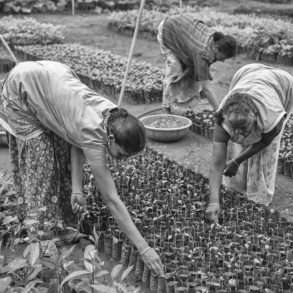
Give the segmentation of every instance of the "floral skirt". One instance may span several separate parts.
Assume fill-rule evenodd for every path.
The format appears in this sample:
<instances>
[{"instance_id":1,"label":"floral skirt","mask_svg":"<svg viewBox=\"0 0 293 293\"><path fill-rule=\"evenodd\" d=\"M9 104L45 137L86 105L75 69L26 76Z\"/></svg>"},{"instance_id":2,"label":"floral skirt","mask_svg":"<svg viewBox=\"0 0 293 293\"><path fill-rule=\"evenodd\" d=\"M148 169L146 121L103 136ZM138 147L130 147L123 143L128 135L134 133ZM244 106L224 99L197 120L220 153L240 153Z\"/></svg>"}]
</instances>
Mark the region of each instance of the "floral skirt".
<instances>
[{"instance_id":1,"label":"floral skirt","mask_svg":"<svg viewBox=\"0 0 293 293\"><path fill-rule=\"evenodd\" d=\"M68 224L72 225L75 221L75 217L72 211L70 202L71 192L70 152L70 145L62 139L51 132L44 132L36 137L26 140L21 140L9 134L9 145L10 157L12 168L12 173L18 198L18 208L17 212L20 220L28 219L38 220L41 225L47 222L58 224L59 223Z\"/></svg>"}]
</instances>

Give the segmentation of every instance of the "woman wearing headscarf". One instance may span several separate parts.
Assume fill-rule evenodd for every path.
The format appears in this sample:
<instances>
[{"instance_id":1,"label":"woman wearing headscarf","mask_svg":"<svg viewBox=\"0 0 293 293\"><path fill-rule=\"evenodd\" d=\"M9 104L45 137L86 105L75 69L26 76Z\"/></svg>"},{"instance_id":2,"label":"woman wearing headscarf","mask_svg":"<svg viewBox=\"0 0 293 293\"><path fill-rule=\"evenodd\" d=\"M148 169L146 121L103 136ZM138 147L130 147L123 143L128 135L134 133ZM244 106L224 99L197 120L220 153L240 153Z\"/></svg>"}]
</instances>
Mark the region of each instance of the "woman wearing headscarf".
<instances>
[{"instance_id":1,"label":"woman wearing headscarf","mask_svg":"<svg viewBox=\"0 0 293 293\"><path fill-rule=\"evenodd\" d=\"M183 115L190 111L196 112L211 108L216 109L218 105L216 98L210 87L210 82L212 79L210 72L210 66L217 61L223 61L236 55L236 42L233 37L216 31L208 26L200 20L193 17L192 14L180 14L166 17L159 25L157 38L159 43L162 55L165 60L165 77L163 83L163 94L162 105L165 112L170 112L176 114Z\"/></svg>"},{"instance_id":2,"label":"woman wearing headscarf","mask_svg":"<svg viewBox=\"0 0 293 293\"><path fill-rule=\"evenodd\" d=\"M221 103L216 113L216 125L214 134L212 162L210 172L210 201L206 212L212 220L216 220L220 208L219 199L219 192L223 174L226 180L226 185L246 194L249 200L269 206L273 198L282 130L289 115L292 111L293 103L293 77L285 71L261 64L249 64L239 69L232 79L229 91Z\"/></svg>"},{"instance_id":3,"label":"woman wearing headscarf","mask_svg":"<svg viewBox=\"0 0 293 293\"><path fill-rule=\"evenodd\" d=\"M47 61L21 62L13 68L4 83L0 101L0 124L10 133L9 146L13 168L14 178L19 197L19 207L18 214L20 218L31 217L41 222L62 220L66 224L71 224L74 220L72 209L76 212L84 208L86 200L83 194L83 158L89 163L96 185L101 194L104 201L120 227L137 248L146 264L160 276L163 272L161 261L155 250L150 248L134 224L124 204L120 199L110 172L106 165L106 153L117 159L129 157L143 150L145 143L145 130L140 121L125 110L119 108L106 98L102 97L82 83L73 71L67 66L57 62Z\"/></svg>"}]
</instances>

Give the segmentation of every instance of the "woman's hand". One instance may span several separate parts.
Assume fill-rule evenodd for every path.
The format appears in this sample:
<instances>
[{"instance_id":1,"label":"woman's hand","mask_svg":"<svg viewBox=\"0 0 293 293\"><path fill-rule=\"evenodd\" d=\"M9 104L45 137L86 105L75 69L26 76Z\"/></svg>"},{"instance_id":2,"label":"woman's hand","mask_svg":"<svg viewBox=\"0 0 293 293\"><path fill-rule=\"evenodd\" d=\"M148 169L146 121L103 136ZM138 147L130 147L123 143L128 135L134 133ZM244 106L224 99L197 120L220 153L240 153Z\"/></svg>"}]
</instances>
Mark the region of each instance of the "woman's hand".
<instances>
[{"instance_id":1,"label":"woman's hand","mask_svg":"<svg viewBox=\"0 0 293 293\"><path fill-rule=\"evenodd\" d=\"M162 263L160 258L156 251L152 248L150 247L148 247L141 252L141 255L142 259L147 266L157 275L159 276L163 276L164 275L164 271Z\"/></svg>"},{"instance_id":2,"label":"woman's hand","mask_svg":"<svg viewBox=\"0 0 293 293\"><path fill-rule=\"evenodd\" d=\"M213 222L218 223L218 218L220 210L220 206L219 203L209 203L209 204L206 210L206 214L209 220Z\"/></svg>"},{"instance_id":3,"label":"woman's hand","mask_svg":"<svg viewBox=\"0 0 293 293\"><path fill-rule=\"evenodd\" d=\"M85 196L81 193L72 193L71 196L71 201L72 209L74 213L81 212L85 211L87 203Z\"/></svg>"},{"instance_id":4,"label":"woman's hand","mask_svg":"<svg viewBox=\"0 0 293 293\"><path fill-rule=\"evenodd\" d=\"M231 177L235 176L238 170L239 166L239 164L234 160L230 160L226 165L224 170L223 173L226 176Z\"/></svg>"}]
</instances>

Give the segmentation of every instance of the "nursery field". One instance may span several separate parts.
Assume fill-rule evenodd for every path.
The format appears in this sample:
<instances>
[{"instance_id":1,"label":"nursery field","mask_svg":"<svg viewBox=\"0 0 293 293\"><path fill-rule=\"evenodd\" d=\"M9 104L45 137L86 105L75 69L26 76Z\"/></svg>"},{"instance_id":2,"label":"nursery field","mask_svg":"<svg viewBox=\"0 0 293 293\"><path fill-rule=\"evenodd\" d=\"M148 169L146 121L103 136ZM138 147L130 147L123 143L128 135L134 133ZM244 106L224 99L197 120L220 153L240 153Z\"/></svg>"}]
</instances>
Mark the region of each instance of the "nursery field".
<instances>
[{"instance_id":1,"label":"nursery field","mask_svg":"<svg viewBox=\"0 0 293 293\"><path fill-rule=\"evenodd\" d=\"M110 160L109 165L121 198L125 203L137 227L161 256L166 268L166 278L159 278L151 273L143 263L134 247L119 230L117 225L105 207L94 185L93 178L87 165L84 170L85 191L88 196L88 210L84 217L88 224L83 230L93 231L93 235L86 236L72 229L71 237L46 241L44 236L48 230L55 232L61 227L45 222L41 230L35 230L35 222L32 218L25 222L29 232L24 238L13 213L13 208L18 201L14 192L10 192L11 182L0 186L0 191L4 196L0 201L3 213L0 219L0 231L5 237L4 241L7 246L21 243L21 250L1 252L0 263L1 285L11 283L24 289L3 292L48 292L53 293L58 292L91 292L124 293L141 292L134 284L143 286L143 292L160 293L284 293L293 291L293 223L281 217L277 210L289 220L293 220L292 180L293 169L286 159L291 157L291 123L286 129L282 144L282 172L278 174L276 195L269 209L246 200L242 195L222 188L221 202L223 207L220 217L220 225L211 225L205 221L205 206L209 192L207 178L212 148L210 137L213 121L208 112L192 118L194 122L193 129L182 141L166 144L149 141L147 149L141 154L118 164ZM74 17L67 15L40 14L32 16L38 21L64 26L64 39L60 36L52 41L54 27L43 27L48 33L40 45L37 40L28 46L20 43L29 39L26 34L13 40L17 56L23 60L49 59L62 61L72 66L86 83L115 101L120 90L123 70L130 45L130 37L125 34L116 32L108 28L109 15L79 14ZM154 40L140 36L136 45L133 65L127 85L125 107L136 115L160 106L161 83L163 64L158 45ZM217 63L212 67L213 87L219 101L224 97L233 75L242 65L258 61L248 58L246 52L224 63ZM0 147L0 172L11 171L8 165L8 150ZM277 65L285 70L293 74L293 66ZM63 246L80 238L84 239L75 246ZM1 279L6 272L9 276L6 280ZM36 242L37 237L44 240ZM30 243L29 247L22 242ZM3 230L9 226L8 232ZM44 48L43 43L49 43ZM78 226L82 224L79 218Z\"/></svg>"}]
</instances>

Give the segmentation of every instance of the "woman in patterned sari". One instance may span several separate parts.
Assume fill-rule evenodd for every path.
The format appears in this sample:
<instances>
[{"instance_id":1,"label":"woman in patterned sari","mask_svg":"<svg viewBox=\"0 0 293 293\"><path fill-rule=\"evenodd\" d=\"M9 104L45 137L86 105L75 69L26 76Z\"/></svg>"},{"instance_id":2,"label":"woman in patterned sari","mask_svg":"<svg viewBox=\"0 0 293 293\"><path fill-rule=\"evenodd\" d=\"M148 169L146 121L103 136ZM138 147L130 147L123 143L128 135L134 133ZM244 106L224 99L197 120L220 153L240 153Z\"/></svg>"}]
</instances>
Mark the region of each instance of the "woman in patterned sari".
<instances>
[{"instance_id":1,"label":"woman in patterned sari","mask_svg":"<svg viewBox=\"0 0 293 293\"><path fill-rule=\"evenodd\" d=\"M214 134L213 155L210 176L210 201L206 212L211 220L217 220L217 216L220 209L219 198L219 192L223 174L226 178L226 185L246 194L249 199L268 206L271 202L274 194L281 135L284 126L293 106L293 76L283 70L259 64L249 64L239 69L232 79L229 91L221 103L216 114L216 126Z\"/></svg>"},{"instance_id":2,"label":"woman in patterned sari","mask_svg":"<svg viewBox=\"0 0 293 293\"><path fill-rule=\"evenodd\" d=\"M85 207L86 200L83 194L83 162L84 157L90 166L98 189L105 203L121 229L137 248L146 264L159 275L163 273L161 261L155 250L150 248L134 224L124 204L119 197L111 174L106 164L106 152L116 159L133 155L143 150L145 143L145 131L141 122L124 109L117 108L115 104L99 95L82 83L71 69L65 65L57 62L45 61L22 62L12 69L4 83L0 101L0 123L10 134L9 147L13 165L13 171L15 183L19 196L19 216L23 218L28 216L39 220L41 224L46 221L59 220L68 225L74 221L73 211L79 211Z\"/></svg>"}]
</instances>

